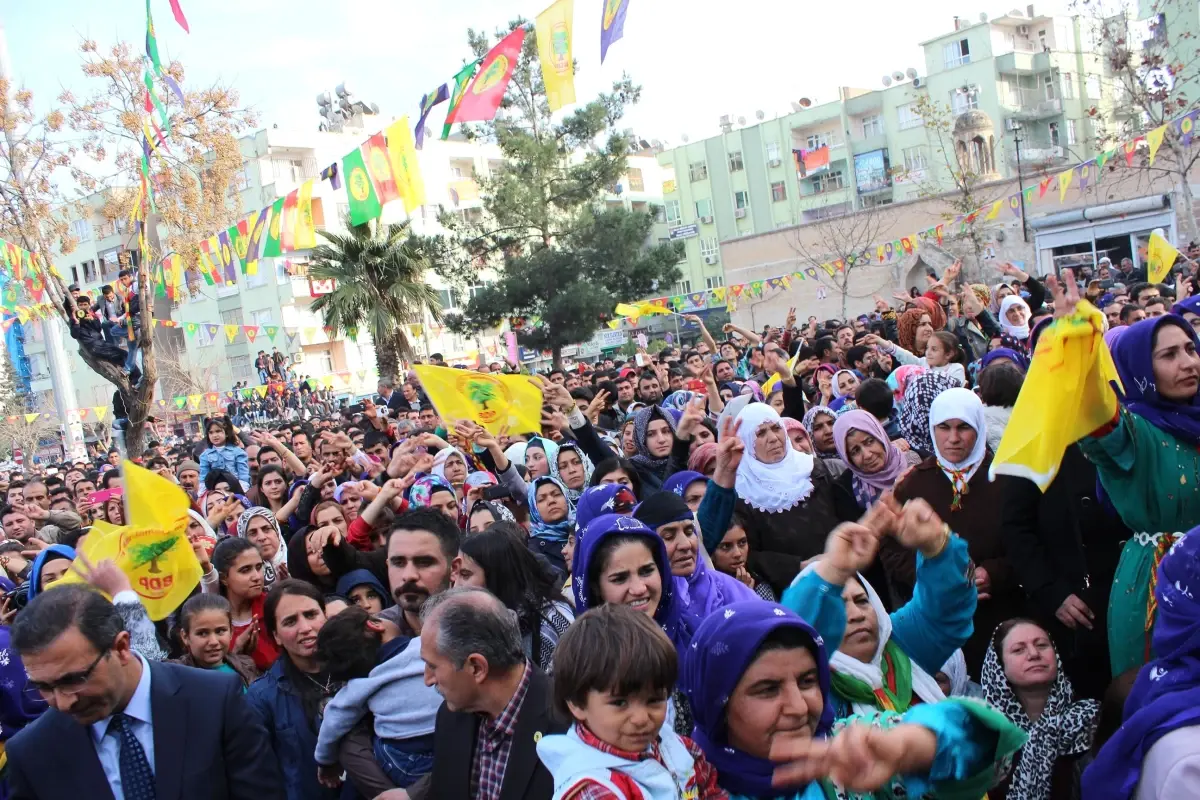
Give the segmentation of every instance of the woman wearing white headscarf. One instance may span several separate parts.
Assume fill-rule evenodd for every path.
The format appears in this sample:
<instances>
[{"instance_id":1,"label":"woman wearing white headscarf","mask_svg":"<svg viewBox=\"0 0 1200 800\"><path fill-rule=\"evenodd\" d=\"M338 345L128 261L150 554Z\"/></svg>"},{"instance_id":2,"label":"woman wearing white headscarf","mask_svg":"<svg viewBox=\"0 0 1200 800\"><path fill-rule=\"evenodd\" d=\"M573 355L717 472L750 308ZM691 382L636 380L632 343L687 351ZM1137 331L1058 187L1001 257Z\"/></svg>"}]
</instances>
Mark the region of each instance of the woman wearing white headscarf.
<instances>
[{"instance_id":1,"label":"woman wearing white headscarf","mask_svg":"<svg viewBox=\"0 0 1200 800\"><path fill-rule=\"evenodd\" d=\"M750 550L748 569L762 576L780 594L800 571L804 561L824 551L825 538L838 522L834 504L834 480L822 461L792 447L781 417L766 403L750 403L737 415L735 423L722 428L723 439L734 425L742 446L740 454L727 447L719 447L716 468L697 515L701 523L706 549L714 551L727 531L735 508L745 518Z\"/></svg>"},{"instance_id":2,"label":"woman wearing white headscarf","mask_svg":"<svg viewBox=\"0 0 1200 800\"><path fill-rule=\"evenodd\" d=\"M987 480L992 454L988 449L986 417L981 400L971 391L953 387L938 394L929 408L929 432L935 454L918 465L896 487L895 496L902 503L917 497L925 499L937 513L966 540L975 569L975 581L980 600L975 617L975 633L963 648L971 675L978 679L990 632L1004 620L1024 613L1023 595L1008 560L1002 532L1003 491L1001 485ZM895 598L901 602L911 598L916 566L911 554L886 539L879 550Z\"/></svg>"},{"instance_id":3,"label":"woman wearing white headscarf","mask_svg":"<svg viewBox=\"0 0 1200 800\"><path fill-rule=\"evenodd\" d=\"M1003 332L1001 339L1003 346L1008 347L1026 355L1029 355L1029 343L1031 310L1028 304L1018 295L1013 294L1004 298L1000 305L1000 312L997 320Z\"/></svg>"}]
</instances>

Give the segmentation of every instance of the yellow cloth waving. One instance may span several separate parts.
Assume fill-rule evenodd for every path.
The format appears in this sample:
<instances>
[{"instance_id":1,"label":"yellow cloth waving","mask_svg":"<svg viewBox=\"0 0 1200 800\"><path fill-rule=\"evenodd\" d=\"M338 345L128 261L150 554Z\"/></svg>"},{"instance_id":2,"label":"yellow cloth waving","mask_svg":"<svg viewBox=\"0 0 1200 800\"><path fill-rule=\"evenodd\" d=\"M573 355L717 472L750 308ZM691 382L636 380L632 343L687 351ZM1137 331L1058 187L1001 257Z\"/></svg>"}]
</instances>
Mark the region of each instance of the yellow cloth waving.
<instances>
[{"instance_id":1,"label":"yellow cloth waving","mask_svg":"<svg viewBox=\"0 0 1200 800\"><path fill-rule=\"evenodd\" d=\"M126 574L152 620L163 619L180 605L200 581L201 569L187 537L189 500L183 490L176 484L128 461L121 465L129 526L118 526L97 522L79 550L93 564L109 558ZM62 582L84 582L73 569L62 578Z\"/></svg>"},{"instance_id":2,"label":"yellow cloth waving","mask_svg":"<svg viewBox=\"0 0 1200 800\"><path fill-rule=\"evenodd\" d=\"M423 365L413 367L426 393L445 423L452 425L455 420L466 419L473 421L494 435L505 429L510 433L541 432L542 393L526 376L479 373L475 371Z\"/></svg>"},{"instance_id":3,"label":"yellow cloth waving","mask_svg":"<svg viewBox=\"0 0 1200 800\"><path fill-rule=\"evenodd\" d=\"M990 470L990 478L1003 474L1028 478L1044 492L1056 475L1067 447L1110 422L1117 412L1117 398L1109 381L1119 381L1111 355L1103 339L1104 316L1088 301L1079 301L1072 315L1056 320L1041 335L1028 373Z\"/></svg>"}]
</instances>

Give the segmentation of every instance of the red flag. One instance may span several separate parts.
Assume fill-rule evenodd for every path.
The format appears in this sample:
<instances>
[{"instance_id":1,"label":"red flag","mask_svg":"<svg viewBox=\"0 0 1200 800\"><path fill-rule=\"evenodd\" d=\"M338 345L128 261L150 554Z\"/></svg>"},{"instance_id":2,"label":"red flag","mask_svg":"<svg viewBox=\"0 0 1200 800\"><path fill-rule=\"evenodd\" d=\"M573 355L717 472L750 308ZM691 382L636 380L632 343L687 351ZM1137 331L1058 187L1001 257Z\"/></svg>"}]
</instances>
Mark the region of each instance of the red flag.
<instances>
[{"instance_id":1,"label":"red flag","mask_svg":"<svg viewBox=\"0 0 1200 800\"><path fill-rule=\"evenodd\" d=\"M298 188L287 195L284 202L280 239L282 251L291 251L293 247L293 236L296 219L298 199Z\"/></svg>"},{"instance_id":2,"label":"red flag","mask_svg":"<svg viewBox=\"0 0 1200 800\"><path fill-rule=\"evenodd\" d=\"M190 33L190 29L179 2L179 0L170 0L170 4L174 17L177 22L186 32Z\"/></svg>"},{"instance_id":3,"label":"red flag","mask_svg":"<svg viewBox=\"0 0 1200 800\"><path fill-rule=\"evenodd\" d=\"M379 201L381 205L400 198L400 196L393 173L384 134L380 132L369 138L362 146L362 154L369 174L373 182Z\"/></svg>"},{"instance_id":4,"label":"red flag","mask_svg":"<svg viewBox=\"0 0 1200 800\"><path fill-rule=\"evenodd\" d=\"M526 31L523 27L515 30L498 43L484 58L479 69L456 109L452 113L453 119L447 119L447 123L460 123L472 121L490 121L494 119L521 53Z\"/></svg>"}]
</instances>

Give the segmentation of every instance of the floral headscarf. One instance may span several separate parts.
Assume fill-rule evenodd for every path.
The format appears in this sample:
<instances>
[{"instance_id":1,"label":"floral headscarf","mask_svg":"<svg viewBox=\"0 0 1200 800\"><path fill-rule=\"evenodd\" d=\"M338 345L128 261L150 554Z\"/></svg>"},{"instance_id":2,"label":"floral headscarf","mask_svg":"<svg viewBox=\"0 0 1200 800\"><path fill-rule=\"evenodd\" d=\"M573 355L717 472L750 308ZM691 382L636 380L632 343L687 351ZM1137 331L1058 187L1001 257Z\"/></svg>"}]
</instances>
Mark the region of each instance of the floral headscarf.
<instances>
[{"instance_id":1,"label":"floral headscarf","mask_svg":"<svg viewBox=\"0 0 1200 800\"><path fill-rule=\"evenodd\" d=\"M426 508L430 506L432 495L442 491L455 495L454 489L444 478L430 474L425 474L415 480L408 493L408 500L412 508Z\"/></svg>"},{"instance_id":2,"label":"floral headscarf","mask_svg":"<svg viewBox=\"0 0 1200 800\"><path fill-rule=\"evenodd\" d=\"M836 421L837 417L837 413L828 407L818 405L811 408L806 412L801 423L809 434L813 446L814 454L824 457L832 457L836 456L836 451L826 452L818 452L815 439L813 432L817 416L821 415L825 415Z\"/></svg>"},{"instance_id":3,"label":"floral headscarf","mask_svg":"<svg viewBox=\"0 0 1200 800\"><path fill-rule=\"evenodd\" d=\"M928 453L934 450L930 434L929 413L933 402L942 392L959 387L958 381L947 375L931 372L926 372L911 377L906 385L904 405L900 415L900 425L903 436L913 448Z\"/></svg>"},{"instance_id":4,"label":"floral headscarf","mask_svg":"<svg viewBox=\"0 0 1200 800\"><path fill-rule=\"evenodd\" d=\"M714 442L708 442L695 448L690 455L688 461L688 469L708 475L712 472L715 466L717 451L717 444Z\"/></svg>"},{"instance_id":5,"label":"floral headscarf","mask_svg":"<svg viewBox=\"0 0 1200 800\"><path fill-rule=\"evenodd\" d=\"M249 524L255 517L260 516L268 520L276 535L278 542L278 549L269 562L264 560L264 589L269 589L277 579L283 579L288 577L287 566L287 544L281 532L279 524L275 515L270 509L254 505L242 513L238 519L236 529L238 538L247 538Z\"/></svg>"},{"instance_id":6,"label":"floral headscarf","mask_svg":"<svg viewBox=\"0 0 1200 800\"><path fill-rule=\"evenodd\" d=\"M677 428L679 412L672 409L668 410L655 406L649 406L637 412L634 418L634 440L638 452L630 460L635 464L641 466L656 474L664 472L669 461L669 454L660 458L651 455L647 446L647 438L649 426L652 421L660 419L667 421L669 428L673 433Z\"/></svg>"},{"instance_id":7,"label":"floral headscarf","mask_svg":"<svg viewBox=\"0 0 1200 800\"><path fill-rule=\"evenodd\" d=\"M594 471L594 465L579 444L575 442L564 442L559 448L555 458L550 464L551 470L550 475L564 485L568 499L573 503L577 501L590 482ZM585 473L583 487L579 490L567 488L565 482L560 473L559 458L563 453L570 451L575 452L582 463Z\"/></svg>"}]
</instances>

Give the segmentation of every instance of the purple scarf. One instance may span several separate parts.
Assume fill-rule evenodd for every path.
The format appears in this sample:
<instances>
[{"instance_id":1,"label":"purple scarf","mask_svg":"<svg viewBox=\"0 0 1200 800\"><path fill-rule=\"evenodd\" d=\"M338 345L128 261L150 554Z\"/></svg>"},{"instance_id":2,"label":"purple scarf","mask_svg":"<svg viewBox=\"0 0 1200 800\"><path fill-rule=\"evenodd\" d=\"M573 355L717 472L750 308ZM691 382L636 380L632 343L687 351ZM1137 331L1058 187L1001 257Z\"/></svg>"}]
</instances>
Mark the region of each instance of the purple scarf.
<instances>
[{"instance_id":1,"label":"purple scarf","mask_svg":"<svg viewBox=\"0 0 1200 800\"><path fill-rule=\"evenodd\" d=\"M1200 530L1198 526L1176 542L1160 562L1156 590L1158 613L1153 636L1153 645L1158 657L1142 667L1125 705L1123 723L1082 776L1082 795L1090 800L1125 800L1133 795L1141 774L1142 763L1152 746L1165 735L1180 728L1200 725Z\"/></svg>"},{"instance_id":2,"label":"purple scarf","mask_svg":"<svg viewBox=\"0 0 1200 800\"><path fill-rule=\"evenodd\" d=\"M830 693L830 674L828 658L821 637L809 624L791 611L779 605L757 599L730 605L718 614L710 615L696 631L691 646L683 653L680 670L680 685L687 695L695 723L692 737L718 772L720 786L731 794L753 797L774 797L800 795L804 787L790 787L785 791L772 786L773 762L750 755L728 744L725 720L727 703L742 676L753 662L763 641L780 628L795 628L813 642L809 648L816 662L825 705L813 737L820 738L828 734L834 722L834 709Z\"/></svg>"},{"instance_id":3,"label":"purple scarf","mask_svg":"<svg viewBox=\"0 0 1200 800\"><path fill-rule=\"evenodd\" d=\"M1118 397L1127 410L1145 419L1158 429L1194 446L1200 445L1200 393L1185 404L1170 402L1159 395L1154 380L1152 358L1154 337L1163 325L1174 325L1183 330L1199 350L1200 341L1189 324L1177 315L1169 314L1161 317L1144 320L1128 327L1126 332L1117 339L1113 357L1124 391L1118 391Z\"/></svg>"},{"instance_id":4,"label":"purple scarf","mask_svg":"<svg viewBox=\"0 0 1200 800\"><path fill-rule=\"evenodd\" d=\"M856 499L864 508L870 506L885 491L892 489L906 465L903 455L899 449L892 445L886 432L879 421L871 413L861 410L853 410L840 415L834 423L834 441L839 456L852 472ZM860 431L869 435L884 445L886 452L886 459L882 469L872 474L865 473L853 464L848 454L846 442L852 431Z\"/></svg>"}]
</instances>

